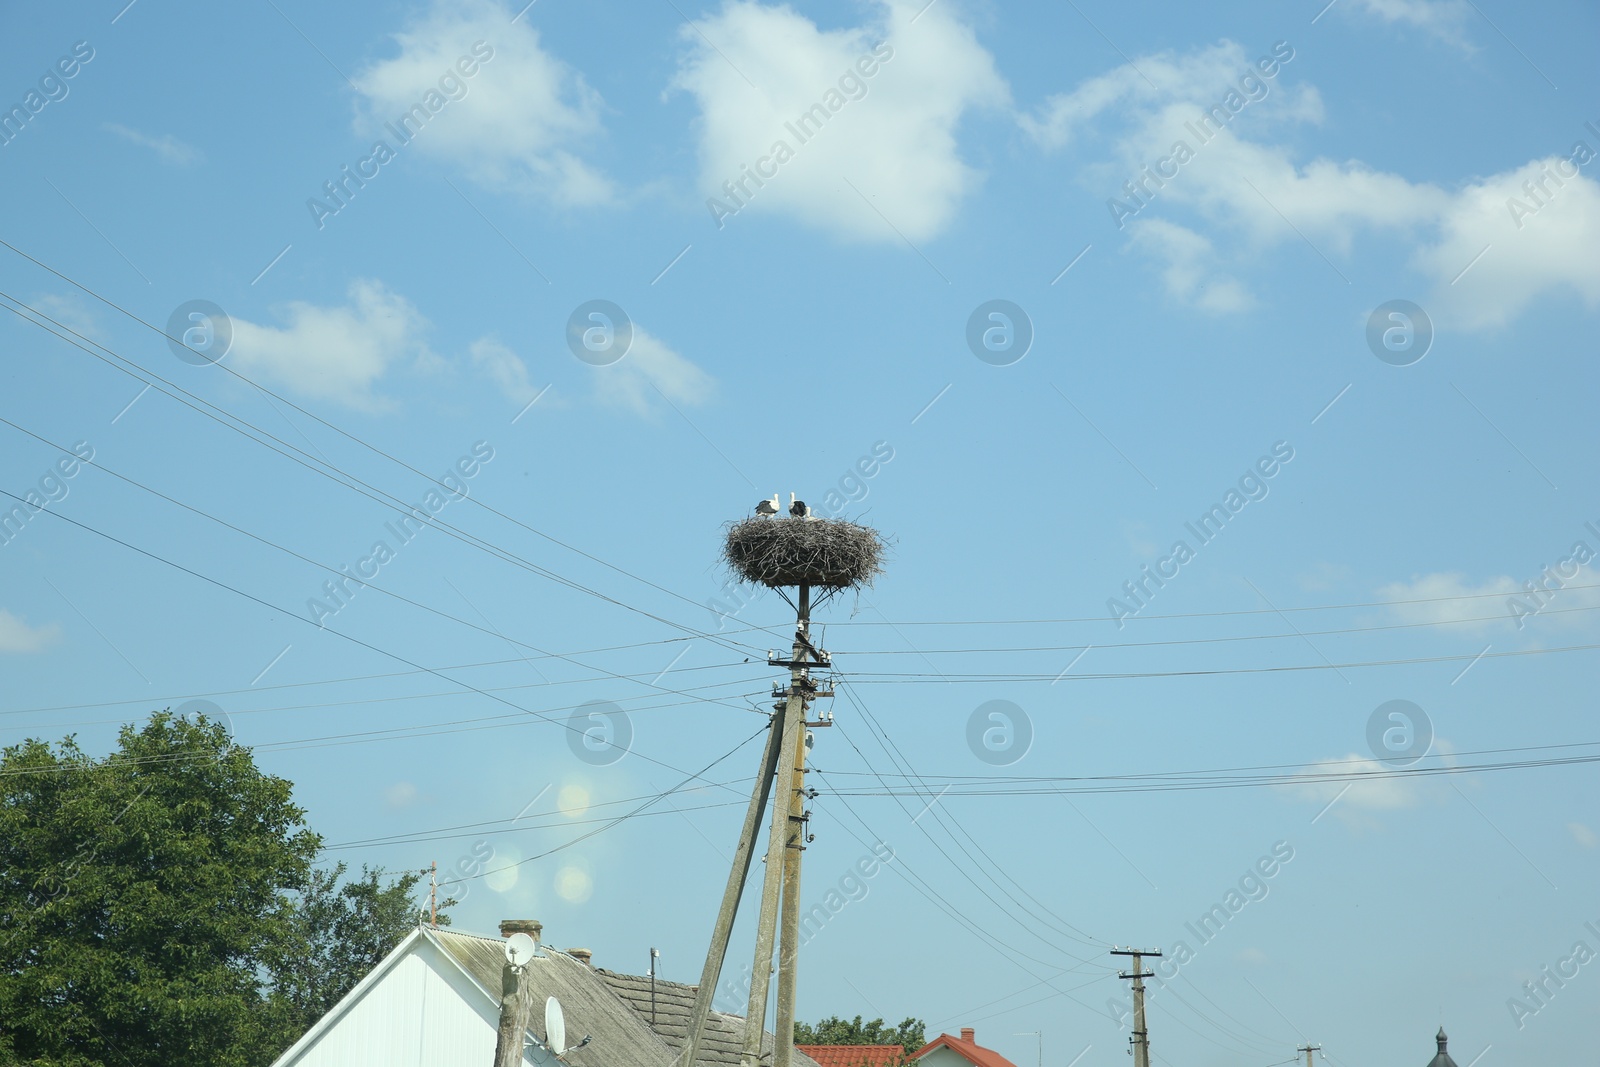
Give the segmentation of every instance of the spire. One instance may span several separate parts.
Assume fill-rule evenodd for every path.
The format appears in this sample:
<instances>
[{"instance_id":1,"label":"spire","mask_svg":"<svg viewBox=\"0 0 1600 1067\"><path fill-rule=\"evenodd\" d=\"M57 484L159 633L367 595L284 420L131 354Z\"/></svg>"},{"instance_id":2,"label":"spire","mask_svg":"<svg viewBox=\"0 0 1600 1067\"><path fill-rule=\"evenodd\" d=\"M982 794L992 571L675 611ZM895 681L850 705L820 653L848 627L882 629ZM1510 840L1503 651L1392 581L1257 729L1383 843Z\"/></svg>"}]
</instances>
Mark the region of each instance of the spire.
<instances>
[{"instance_id":1,"label":"spire","mask_svg":"<svg viewBox=\"0 0 1600 1067\"><path fill-rule=\"evenodd\" d=\"M1437 1050L1436 1056L1430 1062L1428 1067L1458 1067L1447 1051L1447 1036L1441 1025L1436 1036Z\"/></svg>"}]
</instances>

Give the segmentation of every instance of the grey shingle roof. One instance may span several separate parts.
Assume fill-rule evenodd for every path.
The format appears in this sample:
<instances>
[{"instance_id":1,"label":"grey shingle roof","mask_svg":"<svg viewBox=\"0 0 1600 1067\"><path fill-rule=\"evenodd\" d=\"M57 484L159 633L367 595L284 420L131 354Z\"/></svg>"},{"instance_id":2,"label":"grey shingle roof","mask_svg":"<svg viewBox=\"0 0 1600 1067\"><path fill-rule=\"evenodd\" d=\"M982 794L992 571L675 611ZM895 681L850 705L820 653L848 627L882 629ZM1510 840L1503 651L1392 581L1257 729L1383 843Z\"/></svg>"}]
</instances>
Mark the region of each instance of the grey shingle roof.
<instances>
[{"instance_id":1,"label":"grey shingle roof","mask_svg":"<svg viewBox=\"0 0 1600 1067\"><path fill-rule=\"evenodd\" d=\"M530 961L522 976L534 999L531 1030L538 1037L544 1037L543 1009L546 998L554 995L562 1005L567 1023L568 1043L575 1044L588 1034L594 1038L589 1046L568 1053L563 1059L572 1067L668 1067L674 1053L629 1007L621 1002L590 968L562 952L541 946L543 955ZM498 1001L504 960L502 939L443 929L425 929L425 933Z\"/></svg>"},{"instance_id":2,"label":"grey shingle roof","mask_svg":"<svg viewBox=\"0 0 1600 1067\"><path fill-rule=\"evenodd\" d=\"M676 1053L682 1050L687 1041L688 1024L698 986L657 980L655 994L655 1030ZM697 1061L703 1067L738 1067L744 1026L744 1017L713 1011L709 1014ZM647 976L628 975L597 968L595 972L604 979L618 997L647 1022L651 1019L651 979ZM761 1062L769 1065L772 1059L773 1035L764 1031ZM794 1055L795 1067L818 1067L810 1057L798 1051Z\"/></svg>"},{"instance_id":3,"label":"grey shingle roof","mask_svg":"<svg viewBox=\"0 0 1600 1067\"><path fill-rule=\"evenodd\" d=\"M651 978L629 975L592 967L559 950L541 945L543 956L530 961L523 977L536 998L532 1030L543 1037L542 1007L546 997L555 996L564 1008L569 1042L575 1044L585 1035L593 1036L593 1043L564 1057L571 1067L673 1067L673 1061L686 1042L687 1026L697 987L656 980L656 1027L651 1029ZM459 964L480 985L498 1000L504 959L502 939L446 929L424 929L424 933ZM743 1017L712 1011L697 1059L697 1067L738 1067ZM773 1036L764 1033L762 1063L771 1063ZM795 1067L817 1067L814 1060L796 1050Z\"/></svg>"}]
</instances>

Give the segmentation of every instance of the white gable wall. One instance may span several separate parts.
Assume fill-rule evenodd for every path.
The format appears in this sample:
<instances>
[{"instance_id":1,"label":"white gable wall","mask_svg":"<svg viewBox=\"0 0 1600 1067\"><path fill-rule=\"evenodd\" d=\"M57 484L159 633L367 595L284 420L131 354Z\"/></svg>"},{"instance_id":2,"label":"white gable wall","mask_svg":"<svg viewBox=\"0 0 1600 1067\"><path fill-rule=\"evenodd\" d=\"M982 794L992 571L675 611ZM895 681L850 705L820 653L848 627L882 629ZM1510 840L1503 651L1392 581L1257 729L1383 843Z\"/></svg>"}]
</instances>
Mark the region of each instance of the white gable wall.
<instances>
[{"instance_id":1,"label":"white gable wall","mask_svg":"<svg viewBox=\"0 0 1600 1067\"><path fill-rule=\"evenodd\" d=\"M926 1054L916 1061L916 1067L973 1067L970 1061L963 1056L946 1046L941 1046Z\"/></svg>"},{"instance_id":2,"label":"white gable wall","mask_svg":"<svg viewBox=\"0 0 1600 1067\"><path fill-rule=\"evenodd\" d=\"M453 1067L493 1063L498 1015L498 990L492 1000L443 953L425 938L411 937L396 954L353 991L340 1006L278 1060L274 1067Z\"/></svg>"}]
</instances>

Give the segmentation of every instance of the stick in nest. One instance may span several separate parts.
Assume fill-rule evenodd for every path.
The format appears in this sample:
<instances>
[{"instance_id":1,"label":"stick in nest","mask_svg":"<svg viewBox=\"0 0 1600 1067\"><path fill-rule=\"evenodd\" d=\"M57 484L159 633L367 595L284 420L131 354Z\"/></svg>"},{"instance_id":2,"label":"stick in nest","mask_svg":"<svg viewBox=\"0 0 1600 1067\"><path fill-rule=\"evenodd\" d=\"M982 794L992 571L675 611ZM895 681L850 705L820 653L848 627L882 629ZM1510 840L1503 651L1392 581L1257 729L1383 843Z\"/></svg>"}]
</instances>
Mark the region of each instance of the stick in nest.
<instances>
[{"instance_id":1,"label":"stick in nest","mask_svg":"<svg viewBox=\"0 0 1600 1067\"><path fill-rule=\"evenodd\" d=\"M756 517L729 524L722 554L725 562L742 581L774 587L808 585L822 588L843 589L869 585L882 570L885 545L877 530L840 520Z\"/></svg>"}]
</instances>

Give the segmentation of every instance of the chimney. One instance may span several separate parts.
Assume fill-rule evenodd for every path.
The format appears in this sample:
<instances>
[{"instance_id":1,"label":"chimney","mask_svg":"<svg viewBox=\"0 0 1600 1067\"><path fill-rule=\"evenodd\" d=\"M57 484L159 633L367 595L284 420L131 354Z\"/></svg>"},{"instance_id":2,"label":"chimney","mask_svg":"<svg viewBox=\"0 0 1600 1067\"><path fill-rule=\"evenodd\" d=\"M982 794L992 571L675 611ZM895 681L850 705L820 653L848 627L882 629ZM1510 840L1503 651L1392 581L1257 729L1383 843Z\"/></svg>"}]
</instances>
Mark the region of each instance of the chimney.
<instances>
[{"instance_id":1,"label":"chimney","mask_svg":"<svg viewBox=\"0 0 1600 1067\"><path fill-rule=\"evenodd\" d=\"M591 949L578 947L568 949L567 954L587 966L592 966L592 953Z\"/></svg>"},{"instance_id":2,"label":"chimney","mask_svg":"<svg viewBox=\"0 0 1600 1067\"><path fill-rule=\"evenodd\" d=\"M541 941L542 925L539 921L530 919L502 919L499 925L500 934L504 938L508 938L517 933L525 933L531 936L537 944Z\"/></svg>"},{"instance_id":3,"label":"chimney","mask_svg":"<svg viewBox=\"0 0 1600 1067\"><path fill-rule=\"evenodd\" d=\"M960 1032L961 1040L971 1043L975 1043L975 1030L970 1027L963 1027Z\"/></svg>"}]
</instances>

